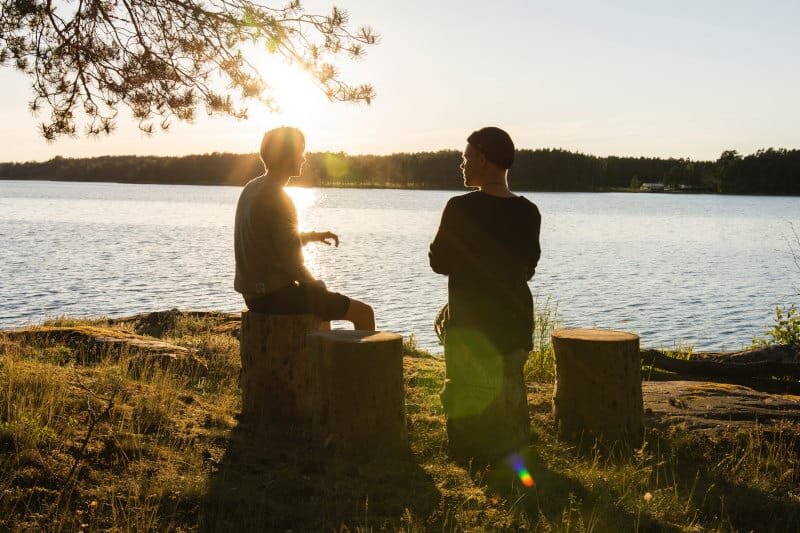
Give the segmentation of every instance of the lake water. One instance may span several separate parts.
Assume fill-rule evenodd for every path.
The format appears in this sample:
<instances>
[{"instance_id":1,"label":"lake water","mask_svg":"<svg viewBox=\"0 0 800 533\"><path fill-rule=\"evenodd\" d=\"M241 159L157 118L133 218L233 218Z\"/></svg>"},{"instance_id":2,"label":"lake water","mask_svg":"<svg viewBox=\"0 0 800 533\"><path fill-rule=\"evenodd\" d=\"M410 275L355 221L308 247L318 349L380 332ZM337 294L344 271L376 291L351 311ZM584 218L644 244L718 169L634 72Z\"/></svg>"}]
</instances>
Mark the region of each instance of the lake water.
<instances>
[{"instance_id":1,"label":"lake water","mask_svg":"<svg viewBox=\"0 0 800 533\"><path fill-rule=\"evenodd\" d=\"M681 342L699 349L738 349L773 321L775 306L796 303L800 275L789 254L790 223L800 230L800 198L697 195L524 193L542 211L542 258L531 286L539 306L548 299L557 304L560 323L571 326L617 328L641 334L643 345L671 347ZM0 328L36 323L53 316L121 315L172 308L238 311L244 305L232 288L234 263L232 245L234 211L239 187L171 186L0 180ZM431 324L438 309L446 300L446 278L432 273L427 263L427 247L435 232L446 200L459 192L337 189L292 189L304 230L332 230L342 237L339 249L312 243L305 248L307 265L333 289L373 304L379 329L414 335L423 347L440 352Z\"/></svg>"}]
</instances>

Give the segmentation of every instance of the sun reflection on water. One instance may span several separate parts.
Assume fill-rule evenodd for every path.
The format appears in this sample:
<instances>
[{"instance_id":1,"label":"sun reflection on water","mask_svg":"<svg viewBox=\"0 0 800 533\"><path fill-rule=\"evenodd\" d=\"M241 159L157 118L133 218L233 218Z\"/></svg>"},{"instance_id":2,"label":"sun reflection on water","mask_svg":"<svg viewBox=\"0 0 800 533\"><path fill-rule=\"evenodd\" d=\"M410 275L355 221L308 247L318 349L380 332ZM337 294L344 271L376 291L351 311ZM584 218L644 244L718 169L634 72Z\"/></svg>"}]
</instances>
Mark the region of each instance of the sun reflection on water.
<instances>
[{"instance_id":1,"label":"sun reflection on water","mask_svg":"<svg viewBox=\"0 0 800 533\"><path fill-rule=\"evenodd\" d=\"M286 187L285 190L296 206L298 218L298 226L300 231L309 231L320 230L320 228L312 228L308 226L309 212L314 206L320 202L321 198L319 191L309 188L293 187ZM324 276L324 272L320 272L319 255L319 246L313 244L304 247L303 252L305 265L312 273L315 277L320 278Z\"/></svg>"},{"instance_id":2,"label":"sun reflection on water","mask_svg":"<svg viewBox=\"0 0 800 533\"><path fill-rule=\"evenodd\" d=\"M301 187L290 186L285 188L285 190L296 206L298 217L298 223L301 231L309 231L305 226L307 210L319 202L320 196L317 190Z\"/></svg>"}]
</instances>

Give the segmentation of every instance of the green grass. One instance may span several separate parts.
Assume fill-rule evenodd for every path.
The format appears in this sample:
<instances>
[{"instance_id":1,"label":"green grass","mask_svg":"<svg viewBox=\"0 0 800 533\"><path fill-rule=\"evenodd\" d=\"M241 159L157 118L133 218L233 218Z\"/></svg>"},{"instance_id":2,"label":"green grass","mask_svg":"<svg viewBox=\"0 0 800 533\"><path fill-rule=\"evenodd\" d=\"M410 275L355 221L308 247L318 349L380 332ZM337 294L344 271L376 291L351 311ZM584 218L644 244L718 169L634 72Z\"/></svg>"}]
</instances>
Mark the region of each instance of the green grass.
<instances>
[{"instance_id":1,"label":"green grass","mask_svg":"<svg viewBox=\"0 0 800 533\"><path fill-rule=\"evenodd\" d=\"M548 334L557 319L554 307L538 306L535 350L526 368L534 440L524 459L538 485L535 490L523 488L506 470L458 465L448 459L443 415L439 398L445 364L407 341L404 364L411 452L399 457L358 458L335 454L283 436L258 433L239 423L238 343L224 327L226 316L175 316L156 328L164 340L196 350L209 367L203 379L156 369L135 373L126 354L84 366L74 348L0 338L0 530L107 531L473 531L496 530L583 531L793 531L800 522L800 432L796 424L757 425L715 433L696 433L680 426L654 425L648 429L645 446L631 455L591 449L587 451L557 439L550 414L554 365ZM111 324L128 332L137 331L138 322ZM57 325L87 325L83 322L60 319ZM91 324L103 328L110 325L99 319Z\"/></svg>"},{"instance_id":2,"label":"green grass","mask_svg":"<svg viewBox=\"0 0 800 533\"><path fill-rule=\"evenodd\" d=\"M525 366L525 373L526 381L530 382L553 383L555 379L555 358L551 340L552 331L559 326L557 303L548 297L544 302L534 301L534 312L533 349Z\"/></svg>"}]
</instances>

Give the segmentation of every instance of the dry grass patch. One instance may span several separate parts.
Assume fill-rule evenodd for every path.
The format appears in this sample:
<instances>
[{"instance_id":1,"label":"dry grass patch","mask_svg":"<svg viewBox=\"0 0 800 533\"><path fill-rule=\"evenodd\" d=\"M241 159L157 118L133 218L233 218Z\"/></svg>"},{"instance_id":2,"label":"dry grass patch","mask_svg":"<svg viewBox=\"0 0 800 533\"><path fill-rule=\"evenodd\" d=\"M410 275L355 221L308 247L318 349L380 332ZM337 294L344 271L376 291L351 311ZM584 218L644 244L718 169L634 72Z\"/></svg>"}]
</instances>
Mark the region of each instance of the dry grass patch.
<instances>
[{"instance_id":1,"label":"dry grass patch","mask_svg":"<svg viewBox=\"0 0 800 533\"><path fill-rule=\"evenodd\" d=\"M411 451L400 457L356 457L337 454L281 435L258 433L239 421L238 348L231 317L225 314L190 316L163 313L120 322L127 332L140 334L145 326L161 333L161 340L194 350L209 367L203 378L154 367L132 372L129 354L100 360L95 366L75 365L80 347L35 345L0 337L0 530L231 531L291 530L296 531L473 531L496 530L579 531L707 531L792 530L800 521L798 462L800 429L793 423L754 425L712 433L651 421L645 447L631 454L593 449L586 451L556 439L551 417L552 359L547 344L537 344L538 354L529 364L529 387L534 444L525 454L524 461L537 483L535 490L522 488L508 469L455 464L447 456L445 422L438 396L444 377L444 363L407 343L404 366Z\"/></svg>"}]
</instances>

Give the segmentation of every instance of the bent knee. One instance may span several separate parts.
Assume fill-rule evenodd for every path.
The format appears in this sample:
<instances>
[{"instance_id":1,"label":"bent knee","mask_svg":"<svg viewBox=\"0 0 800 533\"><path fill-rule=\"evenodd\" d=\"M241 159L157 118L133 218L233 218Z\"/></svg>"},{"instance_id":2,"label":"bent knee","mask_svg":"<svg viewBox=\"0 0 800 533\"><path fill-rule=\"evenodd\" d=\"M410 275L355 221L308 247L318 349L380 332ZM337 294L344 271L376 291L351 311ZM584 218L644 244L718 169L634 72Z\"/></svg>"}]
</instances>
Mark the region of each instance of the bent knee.
<instances>
[{"instance_id":1,"label":"bent knee","mask_svg":"<svg viewBox=\"0 0 800 533\"><path fill-rule=\"evenodd\" d=\"M352 321L356 329L371 330L375 330L375 323L374 312L371 306L357 300L351 300L346 319L347 320Z\"/></svg>"},{"instance_id":2,"label":"bent knee","mask_svg":"<svg viewBox=\"0 0 800 533\"><path fill-rule=\"evenodd\" d=\"M349 311L353 314L358 314L356 315L367 317L367 316L374 317L374 312L373 308L369 305L363 302L356 300L351 299Z\"/></svg>"}]
</instances>

